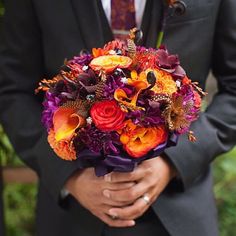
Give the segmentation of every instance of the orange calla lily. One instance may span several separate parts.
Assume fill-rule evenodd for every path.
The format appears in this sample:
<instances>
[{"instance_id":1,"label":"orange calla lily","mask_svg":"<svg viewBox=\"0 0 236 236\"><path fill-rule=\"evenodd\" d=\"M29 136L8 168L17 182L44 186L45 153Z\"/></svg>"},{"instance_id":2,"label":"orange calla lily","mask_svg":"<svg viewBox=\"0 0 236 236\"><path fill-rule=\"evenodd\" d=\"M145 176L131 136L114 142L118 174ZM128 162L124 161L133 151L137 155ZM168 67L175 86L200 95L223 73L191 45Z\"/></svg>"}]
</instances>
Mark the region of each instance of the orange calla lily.
<instances>
[{"instance_id":1,"label":"orange calla lily","mask_svg":"<svg viewBox=\"0 0 236 236\"><path fill-rule=\"evenodd\" d=\"M124 90L119 88L118 90L117 88L114 94L114 97L116 101L117 101L121 104L129 108L134 109L141 109L141 108L136 106L138 97L142 90L146 89L148 86L148 84L146 82L142 81L133 81L135 82L131 82L128 84L134 87L136 91L134 95L132 97L128 97L128 96Z\"/></svg>"},{"instance_id":2,"label":"orange calla lily","mask_svg":"<svg viewBox=\"0 0 236 236\"><path fill-rule=\"evenodd\" d=\"M91 68L96 71L103 70L107 72L110 72L117 68L128 68L132 63L132 59L128 57L124 56L116 55L103 55L105 56L100 56L93 59L90 64Z\"/></svg>"},{"instance_id":3,"label":"orange calla lily","mask_svg":"<svg viewBox=\"0 0 236 236\"><path fill-rule=\"evenodd\" d=\"M77 114L76 113L76 109L74 108L60 107L54 114L53 118L53 122L55 134L55 139L57 142L63 140L70 140L72 137L76 129L84 125L86 121L85 120L84 118Z\"/></svg>"},{"instance_id":4,"label":"orange calla lily","mask_svg":"<svg viewBox=\"0 0 236 236\"><path fill-rule=\"evenodd\" d=\"M121 133L120 140L122 143L124 148L130 156L131 156L135 158L139 158L143 156L148 153L148 152L162 143L167 139L167 133L164 127L162 126L146 128L144 127L139 127L135 125L129 120Z\"/></svg>"}]
</instances>

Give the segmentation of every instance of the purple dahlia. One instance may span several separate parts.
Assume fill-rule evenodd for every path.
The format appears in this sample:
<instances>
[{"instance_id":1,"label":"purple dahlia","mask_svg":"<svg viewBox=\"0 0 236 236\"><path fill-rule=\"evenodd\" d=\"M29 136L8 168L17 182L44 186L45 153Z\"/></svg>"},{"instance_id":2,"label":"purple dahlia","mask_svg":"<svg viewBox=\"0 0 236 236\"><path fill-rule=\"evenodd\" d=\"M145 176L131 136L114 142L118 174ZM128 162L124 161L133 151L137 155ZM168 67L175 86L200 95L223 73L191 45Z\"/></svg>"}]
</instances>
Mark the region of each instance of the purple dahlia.
<instances>
[{"instance_id":1,"label":"purple dahlia","mask_svg":"<svg viewBox=\"0 0 236 236\"><path fill-rule=\"evenodd\" d=\"M48 132L53 126L53 115L56 110L57 110L61 103L61 99L53 94L54 93L48 92L47 91L45 101L43 103L44 109L42 113L42 119L41 119L43 124L46 128Z\"/></svg>"}]
</instances>

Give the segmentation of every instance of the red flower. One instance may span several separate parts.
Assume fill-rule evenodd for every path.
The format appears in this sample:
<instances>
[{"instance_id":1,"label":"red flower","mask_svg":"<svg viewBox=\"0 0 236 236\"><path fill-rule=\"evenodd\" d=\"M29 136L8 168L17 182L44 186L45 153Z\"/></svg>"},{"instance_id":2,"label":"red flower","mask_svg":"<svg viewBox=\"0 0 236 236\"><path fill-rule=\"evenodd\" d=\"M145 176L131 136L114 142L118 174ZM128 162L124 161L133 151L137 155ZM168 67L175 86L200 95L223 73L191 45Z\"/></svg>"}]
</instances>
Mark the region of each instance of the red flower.
<instances>
[{"instance_id":1,"label":"red flower","mask_svg":"<svg viewBox=\"0 0 236 236\"><path fill-rule=\"evenodd\" d=\"M117 103L116 101L112 100L113 101L106 100L105 101L97 102L93 105L90 111L91 116L96 127L102 131L108 132L110 131L114 131L122 128L124 124L125 114L120 108Z\"/></svg>"}]
</instances>

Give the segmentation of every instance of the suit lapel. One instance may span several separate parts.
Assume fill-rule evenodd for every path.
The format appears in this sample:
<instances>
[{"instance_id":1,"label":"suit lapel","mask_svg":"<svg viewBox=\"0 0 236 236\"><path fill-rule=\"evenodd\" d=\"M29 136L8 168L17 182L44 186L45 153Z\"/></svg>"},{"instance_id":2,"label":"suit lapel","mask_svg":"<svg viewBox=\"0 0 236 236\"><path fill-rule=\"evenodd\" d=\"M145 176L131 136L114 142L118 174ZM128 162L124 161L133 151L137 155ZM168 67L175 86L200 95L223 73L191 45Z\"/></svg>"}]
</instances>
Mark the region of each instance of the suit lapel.
<instances>
[{"instance_id":1,"label":"suit lapel","mask_svg":"<svg viewBox=\"0 0 236 236\"><path fill-rule=\"evenodd\" d=\"M144 35L143 44L148 47L156 47L157 37L158 37L158 33L160 30L162 14L163 14L163 1L161 0L147 0L147 2L145 8L143 19L141 27L142 30Z\"/></svg>"},{"instance_id":2,"label":"suit lapel","mask_svg":"<svg viewBox=\"0 0 236 236\"><path fill-rule=\"evenodd\" d=\"M100 0L70 0L74 11L75 16L77 20L78 28L83 38L84 43L87 49L90 49L94 47L101 47L105 43L113 38L111 30L105 14ZM144 34L144 38L143 43L145 46L152 47L156 47L157 36L160 29L160 24L162 13L163 8L162 4L162 0L147 0L142 23L141 28Z\"/></svg>"},{"instance_id":3,"label":"suit lapel","mask_svg":"<svg viewBox=\"0 0 236 236\"><path fill-rule=\"evenodd\" d=\"M103 10L101 8L101 2L96 0L71 0L72 7L74 11L75 17L76 17L79 30L82 36L87 49L90 49L94 47L98 47L102 46L105 42L107 37L109 37L109 26L107 21L105 17L106 17ZM106 37L104 37L104 33L106 33Z\"/></svg>"}]
</instances>

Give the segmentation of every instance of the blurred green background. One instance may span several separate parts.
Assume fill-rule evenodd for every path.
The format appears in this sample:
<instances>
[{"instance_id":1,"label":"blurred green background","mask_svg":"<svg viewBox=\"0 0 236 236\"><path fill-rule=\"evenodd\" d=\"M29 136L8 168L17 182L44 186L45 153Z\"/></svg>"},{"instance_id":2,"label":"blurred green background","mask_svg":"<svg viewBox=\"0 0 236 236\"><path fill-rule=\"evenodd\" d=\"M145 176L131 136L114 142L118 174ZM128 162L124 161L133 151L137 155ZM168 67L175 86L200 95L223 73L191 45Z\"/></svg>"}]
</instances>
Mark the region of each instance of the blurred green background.
<instances>
[{"instance_id":1,"label":"blurred green background","mask_svg":"<svg viewBox=\"0 0 236 236\"><path fill-rule=\"evenodd\" d=\"M213 165L214 169L214 174L215 184L214 188L218 210L221 236L232 236L236 235L236 161L236 148L228 153L217 158ZM34 184L5 184L4 191L4 203L5 211L6 235L9 236L30 236L34 235L35 215L35 208L37 193L37 186ZM0 162L1 166L23 166L22 162L17 157L10 143L1 126L0 127ZM212 96L212 92L215 91L215 85L213 80L210 80L208 87L210 94L207 99L207 103L209 103ZM0 1L0 16L5 12Z\"/></svg>"}]
</instances>

